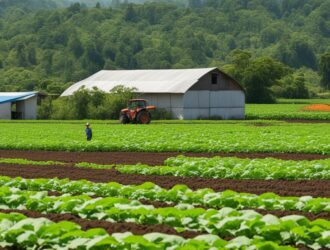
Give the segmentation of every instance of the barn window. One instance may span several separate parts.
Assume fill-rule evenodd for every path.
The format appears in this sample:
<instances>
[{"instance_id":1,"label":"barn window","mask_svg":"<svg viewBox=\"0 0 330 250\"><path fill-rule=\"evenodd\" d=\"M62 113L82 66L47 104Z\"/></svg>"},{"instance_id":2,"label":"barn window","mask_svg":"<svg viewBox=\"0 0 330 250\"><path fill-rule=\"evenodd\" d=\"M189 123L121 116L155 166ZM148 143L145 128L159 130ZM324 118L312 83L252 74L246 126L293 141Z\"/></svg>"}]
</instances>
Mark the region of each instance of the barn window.
<instances>
[{"instance_id":1,"label":"barn window","mask_svg":"<svg viewBox=\"0 0 330 250\"><path fill-rule=\"evenodd\" d=\"M218 74L212 74L212 75L211 79L212 77L211 82L213 84L218 84Z\"/></svg>"}]
</instances>

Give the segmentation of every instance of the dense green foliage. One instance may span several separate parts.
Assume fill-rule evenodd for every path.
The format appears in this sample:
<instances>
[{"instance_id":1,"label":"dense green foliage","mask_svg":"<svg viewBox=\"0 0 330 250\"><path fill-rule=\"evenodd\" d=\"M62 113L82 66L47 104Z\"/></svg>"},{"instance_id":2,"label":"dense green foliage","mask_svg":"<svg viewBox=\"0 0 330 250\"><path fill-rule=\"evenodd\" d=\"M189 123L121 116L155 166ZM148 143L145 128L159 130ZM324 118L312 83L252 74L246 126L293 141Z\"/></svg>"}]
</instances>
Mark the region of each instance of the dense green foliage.
<instances>
[{"instance_id":1,"label":"dense green foliage","mask_svg":"<svg viewBox=\"0 0 330 250\"><path fill-rule=\"evenodd\" d=\"M330 89L330 52L326 54L325 54L321 57L321 61L320 65L321 71L321 83L325 88Z\"/></svg>"},{"instance_id":2,"label":"dense green foliage","mask_svg":"<svg viewBox=\"0 0 330 250\"><path fill-rule=\"evenodd\" d=\"M238 77L247 88L249 101L258 102L271 101L272 96L268 89L273 85L279 83L279 78L290 77L282 85L278 95L290 97L306 97L304 78L307 86L317 86L320 80L315 72L319 67L319 62L322 55L329 50L330 29L329 24L330 2L321 0L247 1L236 0L210 1L175 1L178 5L162 3L147 3L140 5L122 5L117 8L101 8L103 1L99 1L101 6L86 9L83 5L75 4L65 9L55 9L54 3L59 1L10 1L6 0L1 2L0 27L0 91L25 90L39 89L52 93L59 93L73 82L80 80L101 69L170 68L202 67L213 66L221 67ZM230 53L236 49L241 49L251 54L250 63L246 64ZM304 76L295 82L290 80L294 70L283 70L285 64L294 69L302 68ZM264 98L256 100L256 92ZM269 79L265 76L270 72L274 72ZM287 95L287 85L291 85ZM279 61L284 65L280 66Z\"/></svg>"},{"instance_id":3,"label":"dense green foliage","mask_svg":"<svg viewBox=\"0 0 330 250\"><path fill-rule=\"evenodd\" d=\"M54 100L49 97L43 101L38 110L38 119L55 119L59 120L78 119L118 119L121 109L127 106L128 100L134 98L135 94L133 93L134 89L127 88L123 86L117 85L110 93L106 93L97 89L89 90L82 88L75 92L74 95L68 97L60 98Z\"/></svg>"},{"instance_id":4,"label":"dense green foliage","mask_svg":"<svg viewBox=\"0 0 330 250\"><path fill-rule=\"evenodd\" d=\"M94 220L105 220L115 222L131 222L148 225L157 224L164 224L175 228L179 231L190 230L195 230L199 232L214 234L224 237L233 237L244 236L248 238L258 238L265 241L273 241L278 244L287 245L303 244L308 246L312 246L316 249L329 246L328 235L326 232L330 229L330 221L319 219L314 221L310 221L303 216L293 215L279 218L273 215L262 215L252 210L238 210L231 208L225 207L219 210L211 209L195 208L188 204L180 204L174 207L160 208L156 208L151 205L143 205L139 201L113 197L101 198L91 198L85 195L75 196L66 195L60 196L50 196L45 192L40 192L21 190L16 188L0 187L0 204L2 208L9 209L26 209L46 213L70 213L82 218Z\"/></svg>"},{"instance_id":5,"label":"dense green foliage","mask_svg":"<svg viewBox=\"0 0 330 250\"><path fill-rule=\"evenodd\" d=\"M193 190L184 185L176 185L168 190L161 187L153 183L147 182L140 185L124 185L115 182L105 183L94 183L86 180L72 181L68 179L34 179L12 178L4 176L0 178L0 186L14 187L22 190L37 191L52 191L62 193L78 195L76 194L94 195L100 197L115 197L131 199L142 199L146 200L168 202L177 204L182 203L203 206L217 209L225 207L229 207L237 209L254 209L277 210L294 210L317 213L326 212L330 212L330 198L314 198L309 196L299 197L282 197L273 193L266 193L259 195L244 193L239 193L231 190L227 190L222 192L215 192L209 188L205 189Z\"/></svg>"},{"instance_id":6,"label":"dense green foliage","mask_svg":"<svg viewBox=\"0 0 330 250\"><path fill-rule=\"evenodd\" d=\"M325 123L313 124L293 124L281 122L275 122L269 126L262 126L249 122L225 122L186 124L153 124L146 126L131 125L121 126L117 124L98 123L92 124L93 134L93 141L86 142L84 127L84 123L79 124L61 123L43 123L5 122L1 124L0 137L0 149L27 149L85 151L138 151L161 152L175 151L188 152L293 152L330 154L330 140L329 125Z\"/></svg>"},{"instance_id":7,"label":"dense green foliage","mask_svg":"<svg viewBox=\"0 0 330 250\"><path fill-rule=\"evenodd\" d=\"M28 218L22 214L18 213L9 213L11 214L0 213L0 247L7 247L20 248L30 250L38 248L57 249L77 249L86 250L99 249L118 250L135 249L164 250L168 249L179 250L193 249L206 250L210 249L219 250L231 249L232 250L237 250L245 248L261 249L292 250L296 248L291 247L279 246L274 242L266 242L261 239L249 239L245 237L237 237L230 241L226 241L214 235L204 235L198 236L192 239L186 239L176 236L158 233L151 233L140 236L129 233L116 233L110 236L104 229L97 228L86 231L81 230L80 226L72 222L67 221L63 221L56 223L45 218Z\"/></svg>"}]
</instances>

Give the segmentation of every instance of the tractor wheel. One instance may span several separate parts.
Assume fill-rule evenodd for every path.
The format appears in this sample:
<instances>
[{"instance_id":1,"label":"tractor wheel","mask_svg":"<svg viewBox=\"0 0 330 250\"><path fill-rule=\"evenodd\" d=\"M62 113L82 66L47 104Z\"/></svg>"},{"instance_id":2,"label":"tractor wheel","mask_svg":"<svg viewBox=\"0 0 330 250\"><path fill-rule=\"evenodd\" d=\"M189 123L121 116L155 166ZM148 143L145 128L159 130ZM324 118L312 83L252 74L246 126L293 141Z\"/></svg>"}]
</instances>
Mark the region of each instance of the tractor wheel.
<instances>
[{"instance_id":1,"label":"tractor wheel","mask_svg":"<svg viewBox=\"0 0 330 250\"><path fill-rule=\"evenodd\" d=\"M125 114L120 114L120 119L119 119L121 124L128 124L130 121L127 115Z\"/></svg>"},{"instance_id":2,"label":"tractor wheel","mask_svg":"<svg viewBox=\"0 0 330 250\"><path fill-rule=\"evenodd\" d=\"M139 112L137 116L137 123L142 124L149 124L151 122L151 118L150 113L145 110L143 110Z\"/></svg>"}]
</instances>

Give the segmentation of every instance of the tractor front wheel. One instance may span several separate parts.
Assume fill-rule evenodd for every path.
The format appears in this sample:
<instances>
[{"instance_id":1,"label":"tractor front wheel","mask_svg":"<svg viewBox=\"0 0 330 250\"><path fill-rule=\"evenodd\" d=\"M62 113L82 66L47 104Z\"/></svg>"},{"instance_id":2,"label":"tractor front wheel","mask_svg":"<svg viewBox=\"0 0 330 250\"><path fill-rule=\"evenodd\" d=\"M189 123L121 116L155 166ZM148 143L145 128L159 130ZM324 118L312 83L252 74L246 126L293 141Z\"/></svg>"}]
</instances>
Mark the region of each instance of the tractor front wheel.
<instances>
[{"instance_id":1,"label":"tractor front wheel","mask_svg":"<svg viewBox=\"0 0 330 250\"><path fill-rule=\"evenodd\" d=\"M119 119L121 124L128 124L130 121L127 115L125 114L120 114L120 119Z\"/></svg>"},{"instance_id":2,"label":"tractor front wheel","mask_svg":"<svg viewBox=\"0 0 330 250\"><path fill-rule=\"evenodd\" d=\"M140 111L137 116L137 122L140 124L149 124L151 122L151 118L150 113L145 110L141 111Z\"/></svg>"}]
</instances>

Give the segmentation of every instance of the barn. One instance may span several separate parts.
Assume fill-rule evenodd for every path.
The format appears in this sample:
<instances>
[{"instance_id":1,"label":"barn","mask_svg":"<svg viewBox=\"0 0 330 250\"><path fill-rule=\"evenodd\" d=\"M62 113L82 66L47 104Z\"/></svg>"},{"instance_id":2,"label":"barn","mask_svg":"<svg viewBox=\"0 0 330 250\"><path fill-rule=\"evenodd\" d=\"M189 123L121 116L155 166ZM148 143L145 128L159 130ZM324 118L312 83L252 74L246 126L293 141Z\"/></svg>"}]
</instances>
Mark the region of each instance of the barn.
<instances>
[{"instance_id":1,"label":"barn","mask_svg":"<svg viewBox=\"0 0 330 250\"><path fill-rule=\"evenodd\" d=\"M83 86L88 89L92 89L96 87L102 91L109 92L116 86L120 85L136 88L141 97L147 99L150 105L154 105L160 108L166 109L172 113L173 118L180 119L208 119L212 118L225 119L244 119L245 115L245 94L244 90L240 84L228 75L216 68L201 68L199 69L174 69L152 70L103 70L69 87L61 96L69 96Z\"/></svg>"},{"instance_id":2,"label":"barn","mask_svg":"<svg viewBox=\"0 0 330 250\"><path fill-rule=\"evenodd\" d=\"M8 120L13 119L37 119L37 106L38 92L0 92L0 119L4 119Z\"/></svg>"}]
</instances>

